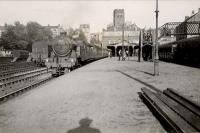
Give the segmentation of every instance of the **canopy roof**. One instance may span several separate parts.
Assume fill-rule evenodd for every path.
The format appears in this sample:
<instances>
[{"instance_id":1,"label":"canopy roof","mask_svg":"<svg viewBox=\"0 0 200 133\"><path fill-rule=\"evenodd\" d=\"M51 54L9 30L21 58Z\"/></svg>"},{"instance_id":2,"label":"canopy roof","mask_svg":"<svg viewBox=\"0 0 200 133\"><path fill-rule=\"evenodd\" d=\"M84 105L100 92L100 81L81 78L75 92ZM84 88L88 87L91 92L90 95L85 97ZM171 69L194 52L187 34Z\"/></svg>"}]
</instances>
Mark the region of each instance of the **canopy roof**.
<instances>
[{"instance_id":1,"label":"canopy roof","mask_svg":"<svg viewBox=\"0 0 200 133\"><path fill-rule=\"evenodd\" d=\"M139 44L135 43L129 43L125 40L124 39L124 44L123 45L126 46L135 46ZM122 46L122 43L123 42L120 42L116 43L107 45L110 46L116 46L114 47Z\"/></svg>"}]
</instances>

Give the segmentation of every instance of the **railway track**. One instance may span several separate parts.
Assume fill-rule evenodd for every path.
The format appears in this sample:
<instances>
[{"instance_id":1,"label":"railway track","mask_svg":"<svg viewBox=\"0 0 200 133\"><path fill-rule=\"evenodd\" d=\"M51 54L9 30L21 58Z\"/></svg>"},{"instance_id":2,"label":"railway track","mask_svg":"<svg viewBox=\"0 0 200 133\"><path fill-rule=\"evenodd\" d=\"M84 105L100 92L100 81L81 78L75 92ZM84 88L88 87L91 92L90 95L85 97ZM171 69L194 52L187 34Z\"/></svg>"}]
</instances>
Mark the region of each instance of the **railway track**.
<instances>
[{"instance_id":1,"label":"railway track","mask_svg":"<svg viewBox=\"0 0 200 133\"><path fill-rule=\"evenodd\" d=\"M47 71L47 69L45 68L40 68L42 69L37 68L36 70L36 68L32 70L30 68L29 70L24 72L21 72L17 71L19 72L10 76L5 76L7 77L0 78L0 82L10 81L24 76L34 73L39 73L43 71Z\"/></svg>"},{"instance_id":2,"label":"railway track","mask_svg":"<svg viewBox=\"0 0 200 133\"><path fill-rule=\"evenodd\" d=\"M52 79L52 78L51 74L50 76L48 76L37 81L30 84L24 86L16 90L2 96L0 96L0 101L2 101L0 102L5 101L11 97L16 96L16 94L18 94L27 90L31 89L44 83Z\"/></svg>"},{"instance_id":3,"label":"railway track","mask_svg":"<svg viewBox=\"0 0 200 133\"><path fill-rule=\"evenodd\" d=\"M37 67L33 66L26 68L15 69L3 72L0 72L0 78L3 78L8 76L12 76L12 75L22 72L20 73L25 72L32 70L34 70L39 69Z\"/></svg>"},{"instance_id":4,"label":"railway track","mask_svg":"<svg viewBox=\"0 0 200 133\"><path fill-rule=\"evenodd\" d=\"M200 106L197 104L188 99L181 95L179 93L172 89L167 89L162 92L155 91L151 91L151 90L146 88L142 88L141 91L143 91L138 93L143 102L144 102L160 122L165 129L169 132L186 133L196 132L200 132Z\"/></svg>"},{"instance_id":5,"label":"railway track","mask_svg":"<svg viewBox=\"0 0 200 133\"><path fill-rule=\"evenodd\" d=\"M18 62L14 63L6 63L2 65L1 63L0 68L0 101L4 101L10 97L15 95L26 90L34 87L51 79L52 78L51 74L51 70L50 70L47 68L42 68L36 67L36 65L34 63L30 62L31 63L23 62Z\"/></svg>"}]
</instances>

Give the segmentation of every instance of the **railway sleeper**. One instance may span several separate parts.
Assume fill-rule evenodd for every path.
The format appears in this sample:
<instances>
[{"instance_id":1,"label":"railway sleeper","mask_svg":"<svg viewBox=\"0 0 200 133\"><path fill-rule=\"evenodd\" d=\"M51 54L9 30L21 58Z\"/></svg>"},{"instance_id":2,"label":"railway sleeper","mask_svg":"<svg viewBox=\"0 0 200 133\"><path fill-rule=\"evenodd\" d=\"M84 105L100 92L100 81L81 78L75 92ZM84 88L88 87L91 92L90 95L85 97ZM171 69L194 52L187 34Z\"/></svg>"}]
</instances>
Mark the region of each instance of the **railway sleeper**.
<instances>
[{"instance_id":1,"label":"railway sleeper","mask_svg":"<svg viewBox=\"0 0 200 133\"><path fill-rule=\"evenodd\" d=\"M14 69L9 71L1 72L0 77L4 77L10 75L22 72L24 72L32 70L39 69L36 67L30 67L26 68Z\"/></svg>"},{"instance_id":2,"label":"railway sleeper","mask_svg":"<svg viewBox=\"0 0 200 133\"><path fill-rule=\"evenodd\" d=\"M33 83L29 85L27 85L17 90L10 93L6 93L5 95L0 97L0 101L5 102L3 101L7 101L10 97L11 99L11 95L13 97L18 95L25 91L26 90L28 90L38 86L38 85L42 85L40 84L44 83L52 78L50 75L49 77L47 77L43 79Z\"/></svg>"},{"instance_id":3,"label":"railway sleeper","mask_svg":"<svg viewBox=\"0 0 200 133\"><path fill-rule=\"evenodd\" d=\"M45 68L42 69L34 70L21 73L20 73L16 75L3 78L0 79L0 82L5 81L11 80L17 78L31 74L40 72L45 71L48 69L43 69Z\"/></svg>"},{"instance_id":4,"label":"railway sleeper","mask_svg":"<svg viewBox=\"0 0 200 133\"><path fill-rule=\"evenodd\" d=\"M16 81L12 81L5 83L4 83L0 85L0 89L4 89L3 90L7 88L13 88L13 86L19 84L30 81L31 82L38 79L36 78L44 74L51 73L49 70L49 72L43 71L45 72L33 74L24 78L24 77L20 79L14 80Z\"/></svg>"}]
</instances>

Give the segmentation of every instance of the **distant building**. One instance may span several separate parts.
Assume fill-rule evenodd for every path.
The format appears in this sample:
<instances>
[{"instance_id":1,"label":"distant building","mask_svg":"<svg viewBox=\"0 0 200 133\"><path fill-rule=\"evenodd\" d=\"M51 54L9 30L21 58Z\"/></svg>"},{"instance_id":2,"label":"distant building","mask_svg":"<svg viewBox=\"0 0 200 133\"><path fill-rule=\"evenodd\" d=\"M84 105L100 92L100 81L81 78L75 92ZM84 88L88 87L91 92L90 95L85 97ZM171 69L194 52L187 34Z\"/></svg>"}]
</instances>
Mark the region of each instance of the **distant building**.
<instances>
[{"instance_id":1,"label":"distant building","mask_svg":"<svg viewBox=\"0 0 200 133\"><path fill-rule=\"evenodd\" d=\"M0 26L0 36L1 38L2 34L5 30L5 26Z\"/></svg>"},{"instance_id":2,"label":"distant building","mask_svg":"<svg viewBox=\"0 0 200 133\"><path fill-rule=\"evenodd\" d=\"M176 35L176 39L177 41L180 40L193 37L198 36L199 36L200 30L199 32L200 26L200 9L199 7L197 14L196 12L195 14L193 9L192 14L191 16L185 16L185 20L180 24L176 27L176 31L180 32L178 33L180 34Z\"/></svg>"},{"instance_id":3,"label":"distant building","mask_svg":"<svg viewBox=\"0 0 200 133\"><path fill-rule=\"evenodd\" d=\"M7 50L2 47L0 47L0 57L12 57L12 53L11 50Z\"/></svg>"},{"instance_id":4,"label":"distant building","mask_svg":"<svg viewBox=\"0 0 200 133\"><path fill-rule=\"evenodd\" d=\"M185 21L189 22L200 21L200 8L199 8L197 13L194 13L194 10L191 16L190 17L188 16L185 17Z\"/></svg>"},{"instance_id":5,"label":"distant building","mask_svg":"<svg viewBox=\"0 0 200 133\"><path fill-rule=\"evenodd\" d=\"M113 24L109 24L107 27L107 29L103 29L102 38L102 43L103 47L106 47L112 49L112 54L116 54L119 49L117 48L122 46L119 45L122 44L121 42L125 41L126 42L130 44L131 47L134 43L134 45L139 43L139 39L140 29L135 23L127 22L125 22L125 16L124 9L115 9L113 12ZM122 41L122 32L124 29L124 40ZM127 46L129 46L128 44Z\"/></svg>"},{"instance_id":6,"label":"distant building","mask_svg":"<svg viewBox=\"0 0 200 133\"><path fill-rule=\"evenodd\" d=\"M85 36L87 40L87 42L90 42L90 25L88 24L81 24L79 28L85 35Z\"/></svg>"},{"instance_id":7,"label":"distant building","mask_svg":"<svg viewBox=\"0 0 200 133\"><path fill-rule=\"evenodd\" d=\"M192 11L192 15L189 17L190 16L185 16L185 21L183 22L195 22L199 21L200 23L200 8L199 8L197 13L194 13L194 11ZM198 31L200 28L200 24L196 25L193 25L193 30L196 30L198 33ZM187 35L187 39L188 38L196 36L200 36L198 35ZM188 30L190 30L189 28Z\"/></svg>"},{"instance_id":8,"label":"distant building","mask_svg":"<svg viewBox=\"0 0 200 133\"><path fill-rule=\"evenodd\" d=\"M113 12L113 24L114 28L118 29L122 29L121 28L125 21L124 9L115 9Z\"/></svg>"},{"instance_id":9,"label":"distant building","mask_svg":"<svg viewBox=\"0 0 200 133\"><path fill-rule=\"evenodd\" d=\"M56 26L49 26L51 25L45 26L44 27L49 29L50 29L50 30L52 33L52 37L54 38L61 35L62 32L64 32L64 30L60 25L60 24Z\"/></svg>"},{"instance_id":10,"label":"distant building","mask_svg":"<svg viewBox=\"0 0 200 133\"><path fill-rule=\"evenodd\" d=\"M173 25L176 26L174 30L173 26L171 26L172 28L167 29L166 27L165 32L170 32L168 33L170 34L166 36L166 35L163 36L159 39L159 43L160 45L165 44L171 42L180 40L193 37L198 36L200 35L189 35L187 34L194 33L200 33L199 28L200 30L200 8L199 8L197 13L195 13L193 9L191 16L185 16L185 20L177 25ZM161 31L163 30L159 31L158 37L159 35L160 37L163 31ZM173 34L175 32L179 33L176 35L170 35L171 34ZM193 22L195 23L192 23Z\"/></svg>"}]
</instances>

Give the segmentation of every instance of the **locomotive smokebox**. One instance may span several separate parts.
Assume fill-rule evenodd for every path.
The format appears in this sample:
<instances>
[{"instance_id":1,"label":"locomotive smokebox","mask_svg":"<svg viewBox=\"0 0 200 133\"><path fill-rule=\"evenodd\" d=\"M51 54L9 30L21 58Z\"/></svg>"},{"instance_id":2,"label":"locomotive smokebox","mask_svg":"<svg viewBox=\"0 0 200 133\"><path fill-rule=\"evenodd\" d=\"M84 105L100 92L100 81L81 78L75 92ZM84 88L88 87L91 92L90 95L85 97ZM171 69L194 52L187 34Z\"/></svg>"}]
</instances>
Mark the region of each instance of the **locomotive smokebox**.
<instances>
[{"instance_id":1,"label":"locomotive smokebox","mask_svg":"<svg viewBox=\"0 0 200 133\"><path fill-rule=\"evenodd\" d=\"M54 42L52 47L54 52L56 55L61 57L66 56L70 54L73 48L73 43L71 39L65 37L65 38L56 39L55 42Z\"/></svg>"}]
</instances>

